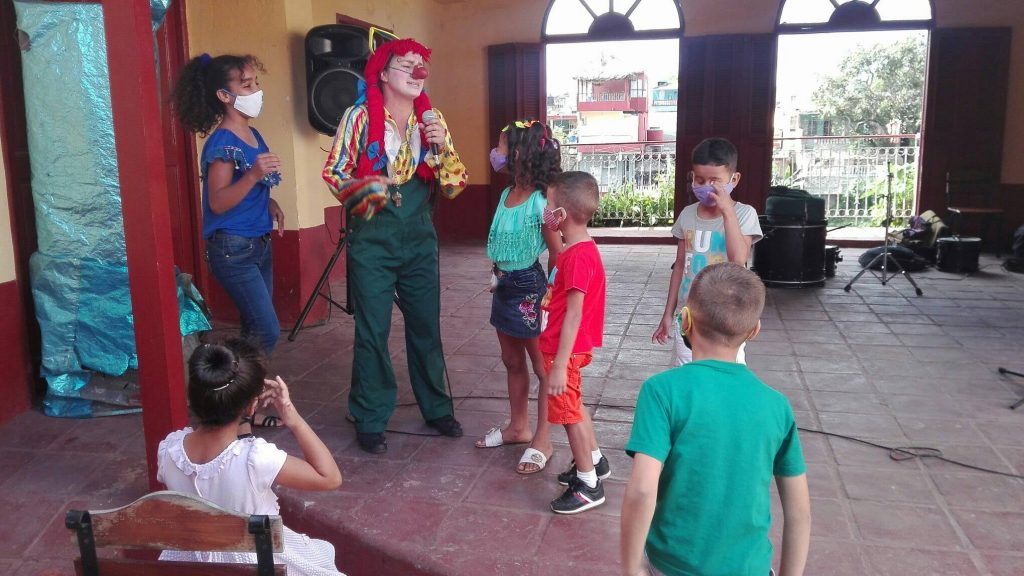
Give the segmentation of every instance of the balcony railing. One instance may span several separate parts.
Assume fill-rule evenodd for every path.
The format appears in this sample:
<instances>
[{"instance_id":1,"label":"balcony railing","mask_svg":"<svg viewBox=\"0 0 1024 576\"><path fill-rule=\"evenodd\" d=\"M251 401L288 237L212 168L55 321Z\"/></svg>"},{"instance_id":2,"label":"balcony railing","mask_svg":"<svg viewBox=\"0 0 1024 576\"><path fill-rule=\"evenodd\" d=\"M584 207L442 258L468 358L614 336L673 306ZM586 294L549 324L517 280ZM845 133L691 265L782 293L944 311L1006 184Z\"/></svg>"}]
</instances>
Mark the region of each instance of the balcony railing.
<instances>
[{"instance_id":1,"label":"balcony railing","mask_svg":"<svg viewBox=\"0 0 1024 576\"><path fill-rule=\"evenodd\" d=\"M590 173L597 179L601 193L601 204L590 224L601 227L642 226L667 226L672 224L674 216L674 178L676 157L675 142L659 142L584 144L585 154L579 145L563 145L562 150L562 170L578 170ZM624 145L635 146L636 151L619 151ZM602 147L607 147L608 151L601 151Z\"/></svg>"},{"instance_id":2,"label":"balcony railing","mask_svg":"<svg viewBox=\"0 0 1024 576\"><path fill-rule=\"evenodd\" d=\"M893 200L892 209L894 218L906 218L916 213L916 196L918 173L919 135L879 135L867 136L783 138L774 140L772 183L806 190L812 194L824 198L826 202L826 216L832 224L849 224L859 226L879 226L885 216L888 186L887 177L890 166L894 176L892 184Z\"/></svg>"},{"instance_id":3,"label":"balcony railing","mask_svg":"<svg viewBox=\"0 0 1024 576\"><path fill-rule=\"evenodd\" d=\"M878 226L885 215L885 200L888 189L887 176L890 163L893 174L893 217L906 218L916 213L916 195L918 172L919 140L916 135L886 135L882 136L786 138L776 140L773 161L772 184L804 189L826 200L826 216L832 224L849 224L857 226ZM597 178L602 196L600 207L592 222L593 226L670 226L674 217L674 177L676 166L675 141L563 145L562 150L562 166L564 170L583 170ZM628 146L636 149L623 151Z\"/></svg>"},{"instance_id":4,"label":"balcony railing","mask_svg":"<svg viewBox=\"0 0 1024 576\"><path fill-rule=\"evenodd\" d=\"M592 102L615 101L626 101L626 96L625 92L606 92L595 95L593 94L579 94L579 102Z\"/></svg>"}]
</instances>

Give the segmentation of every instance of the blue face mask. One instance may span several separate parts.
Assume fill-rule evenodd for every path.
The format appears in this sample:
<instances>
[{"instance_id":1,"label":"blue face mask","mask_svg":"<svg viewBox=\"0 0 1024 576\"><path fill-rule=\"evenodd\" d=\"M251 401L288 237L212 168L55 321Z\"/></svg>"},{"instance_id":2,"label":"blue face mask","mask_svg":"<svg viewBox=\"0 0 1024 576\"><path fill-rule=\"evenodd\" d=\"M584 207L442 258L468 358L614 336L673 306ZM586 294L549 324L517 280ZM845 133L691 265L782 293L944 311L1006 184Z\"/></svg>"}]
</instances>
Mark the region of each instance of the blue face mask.
<instances>
[{"instance_id":1,"label":"blue face mask","mask_svg":"<svg viewBox=\"0 0 1024 576\"><path fill-rule=\"evenodd\" d=\"M491 165L495 172L500 172L507 164L507 155L499 153L497 148L493 148L490 152L489 156Z\"/></svg>"},{"instance_id":2,"label":"blue face mask","mask_svg":"<svg viewBox=\"0 0 1024 576\"><path fill-rule=\"evenodd\" d=\"M693 192L699 202L708 207L713 207L717 205L712 195L714 188L711 184L707 184L699 186L691 184ZM727 182L723 187L727 193L731 195L735 185L731 182Z\"/></svg>"}]
</instances>

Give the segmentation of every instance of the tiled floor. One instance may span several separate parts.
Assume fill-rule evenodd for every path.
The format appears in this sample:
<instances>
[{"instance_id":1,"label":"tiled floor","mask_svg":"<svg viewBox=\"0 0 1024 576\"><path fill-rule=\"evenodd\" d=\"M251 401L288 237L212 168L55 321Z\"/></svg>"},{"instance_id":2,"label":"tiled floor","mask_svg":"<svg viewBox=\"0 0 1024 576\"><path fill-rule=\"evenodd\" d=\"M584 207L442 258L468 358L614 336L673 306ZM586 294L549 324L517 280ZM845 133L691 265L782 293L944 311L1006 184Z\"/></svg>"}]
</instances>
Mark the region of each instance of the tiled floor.
<instances>
[{"instance_id":1,"label":"tiled floor","mask_svg":"<svg viewBox=\"0 0 1024 576\"><path fill-rule=\"evenodd\" d=\"M512 471L522 448L474 449L473 440L507 415L504 375L493 330L488 325L487 265L482 248L452 247L443 250L443 329L451 385L467 437L457 440L391 433L387 455L370 457L353 445L354 431L344 418L351 349L352 320L339 312L325 325L304 330L294 344L282 341L271 367L289 381L298 404L338 458L345 478L343 488L330 494L281 491L285 523L337 544L341 568L352 575L618 574L618 513L631 462L621 450L630 432L631 407L643 378L670 365L670 349L651 345L650 336L661 312L673 248L669 246L601 246L610 279L605 344L583 375L586 400L595 406L595 426L613 466L607 505L577 517L555 517L546 503L561 490L553 478L570 460L562 433L550 468L528 478ZM981 272L969 277L933 271L914 275L926 293L918 298L903 277L884 285L868 274L847 294L841 286L856 270L856 251L844 249L838 276L821 289L770 289L761 336L746 349L749 366L790 398L801 427L857 437L890 446L939 447L946 456L1009 473L1024 474L1024 411L1007 410L1024 390L996 372L998 365L1024 372L1024 277L1005 273L994 259L983 256ZM885 450L805 431L802 440L809 468L814 520L809 575L1024 575L1024 481L976 471L933 460L895 462ZM62 523L67 507L103 508L128 502L146 489L139 416L73 421L48 419L33 411L0 428L0 509L7 511L6 528L0 530L0 574L70 574L74 548ZM427 433L414 406L402 406L391 421L394 431ZM399 314L392 346L400 383L406 380ZM287 432L267 435L286 449L296 448ZM412 400L406 388L400 401Z\"/></svg>"}]
</instances>

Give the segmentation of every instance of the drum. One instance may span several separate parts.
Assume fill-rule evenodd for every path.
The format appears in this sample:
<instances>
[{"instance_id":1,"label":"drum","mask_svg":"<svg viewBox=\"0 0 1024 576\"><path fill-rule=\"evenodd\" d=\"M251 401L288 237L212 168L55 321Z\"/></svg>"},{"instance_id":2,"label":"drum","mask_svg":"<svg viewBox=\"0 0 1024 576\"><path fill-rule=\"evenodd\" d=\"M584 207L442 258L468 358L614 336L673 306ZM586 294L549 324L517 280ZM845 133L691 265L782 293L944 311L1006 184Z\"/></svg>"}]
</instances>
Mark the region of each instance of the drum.
<instances>
[{"instance_id":1,"label":"drum","mask_svg":"<svg viewBox=\"0 0 1024 576\"><path fill-rule=\"evenodd\" d=\"M937 269L947 272L962 273L976 272L979 268L979 257L981 249L981 239L976 237L945 237L937 239Z\"/></svg>"},{"instance_id":2,"label":"drum","mask_svg":"<svg viewBox=\"0 0 1024 576\"><path fill-rule=\"evenodd\" d=\"M793 287L824 286L825 274L825 254L826 222L802 224L780 225L769 224L763 216L760 223L765 237L754 246L753 269L767 286Z\"/></svg>"},{"instance_id":3,"label":"drum","mask_svg":"<svg viewBox=\"0 0 1024 576\"><path fill-rule=\"evenodd\" d=\"M842 257L839 252L839 247L834 245L825 245L825 278L834 278L836 271L837 263L842 261Z\"/></svg>"}]
</instances>

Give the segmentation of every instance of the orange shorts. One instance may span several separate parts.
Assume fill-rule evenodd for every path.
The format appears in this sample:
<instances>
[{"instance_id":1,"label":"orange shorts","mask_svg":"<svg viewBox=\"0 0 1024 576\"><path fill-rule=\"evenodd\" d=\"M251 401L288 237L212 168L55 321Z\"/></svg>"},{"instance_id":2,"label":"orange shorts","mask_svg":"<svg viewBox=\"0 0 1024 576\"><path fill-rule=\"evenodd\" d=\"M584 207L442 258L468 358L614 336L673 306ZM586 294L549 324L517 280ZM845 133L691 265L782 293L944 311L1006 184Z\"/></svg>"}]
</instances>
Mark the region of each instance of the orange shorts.
<instances>
[{"instance_id":1,"label":"orange shorts","mask_svg":"<svg viewBox=\"0 0 1024 576\"><path fill-rule=\"evenodd\" d=\"M580 369L591 363L592 353L579 353L571 355L567 371L567 383L565 392L561 395L555 396L548 394L548 422L552 424L575 424L583 421L583 411ZM550 375L555 356L544 353L545 373Z\"/></svg>"}]
</instances>

